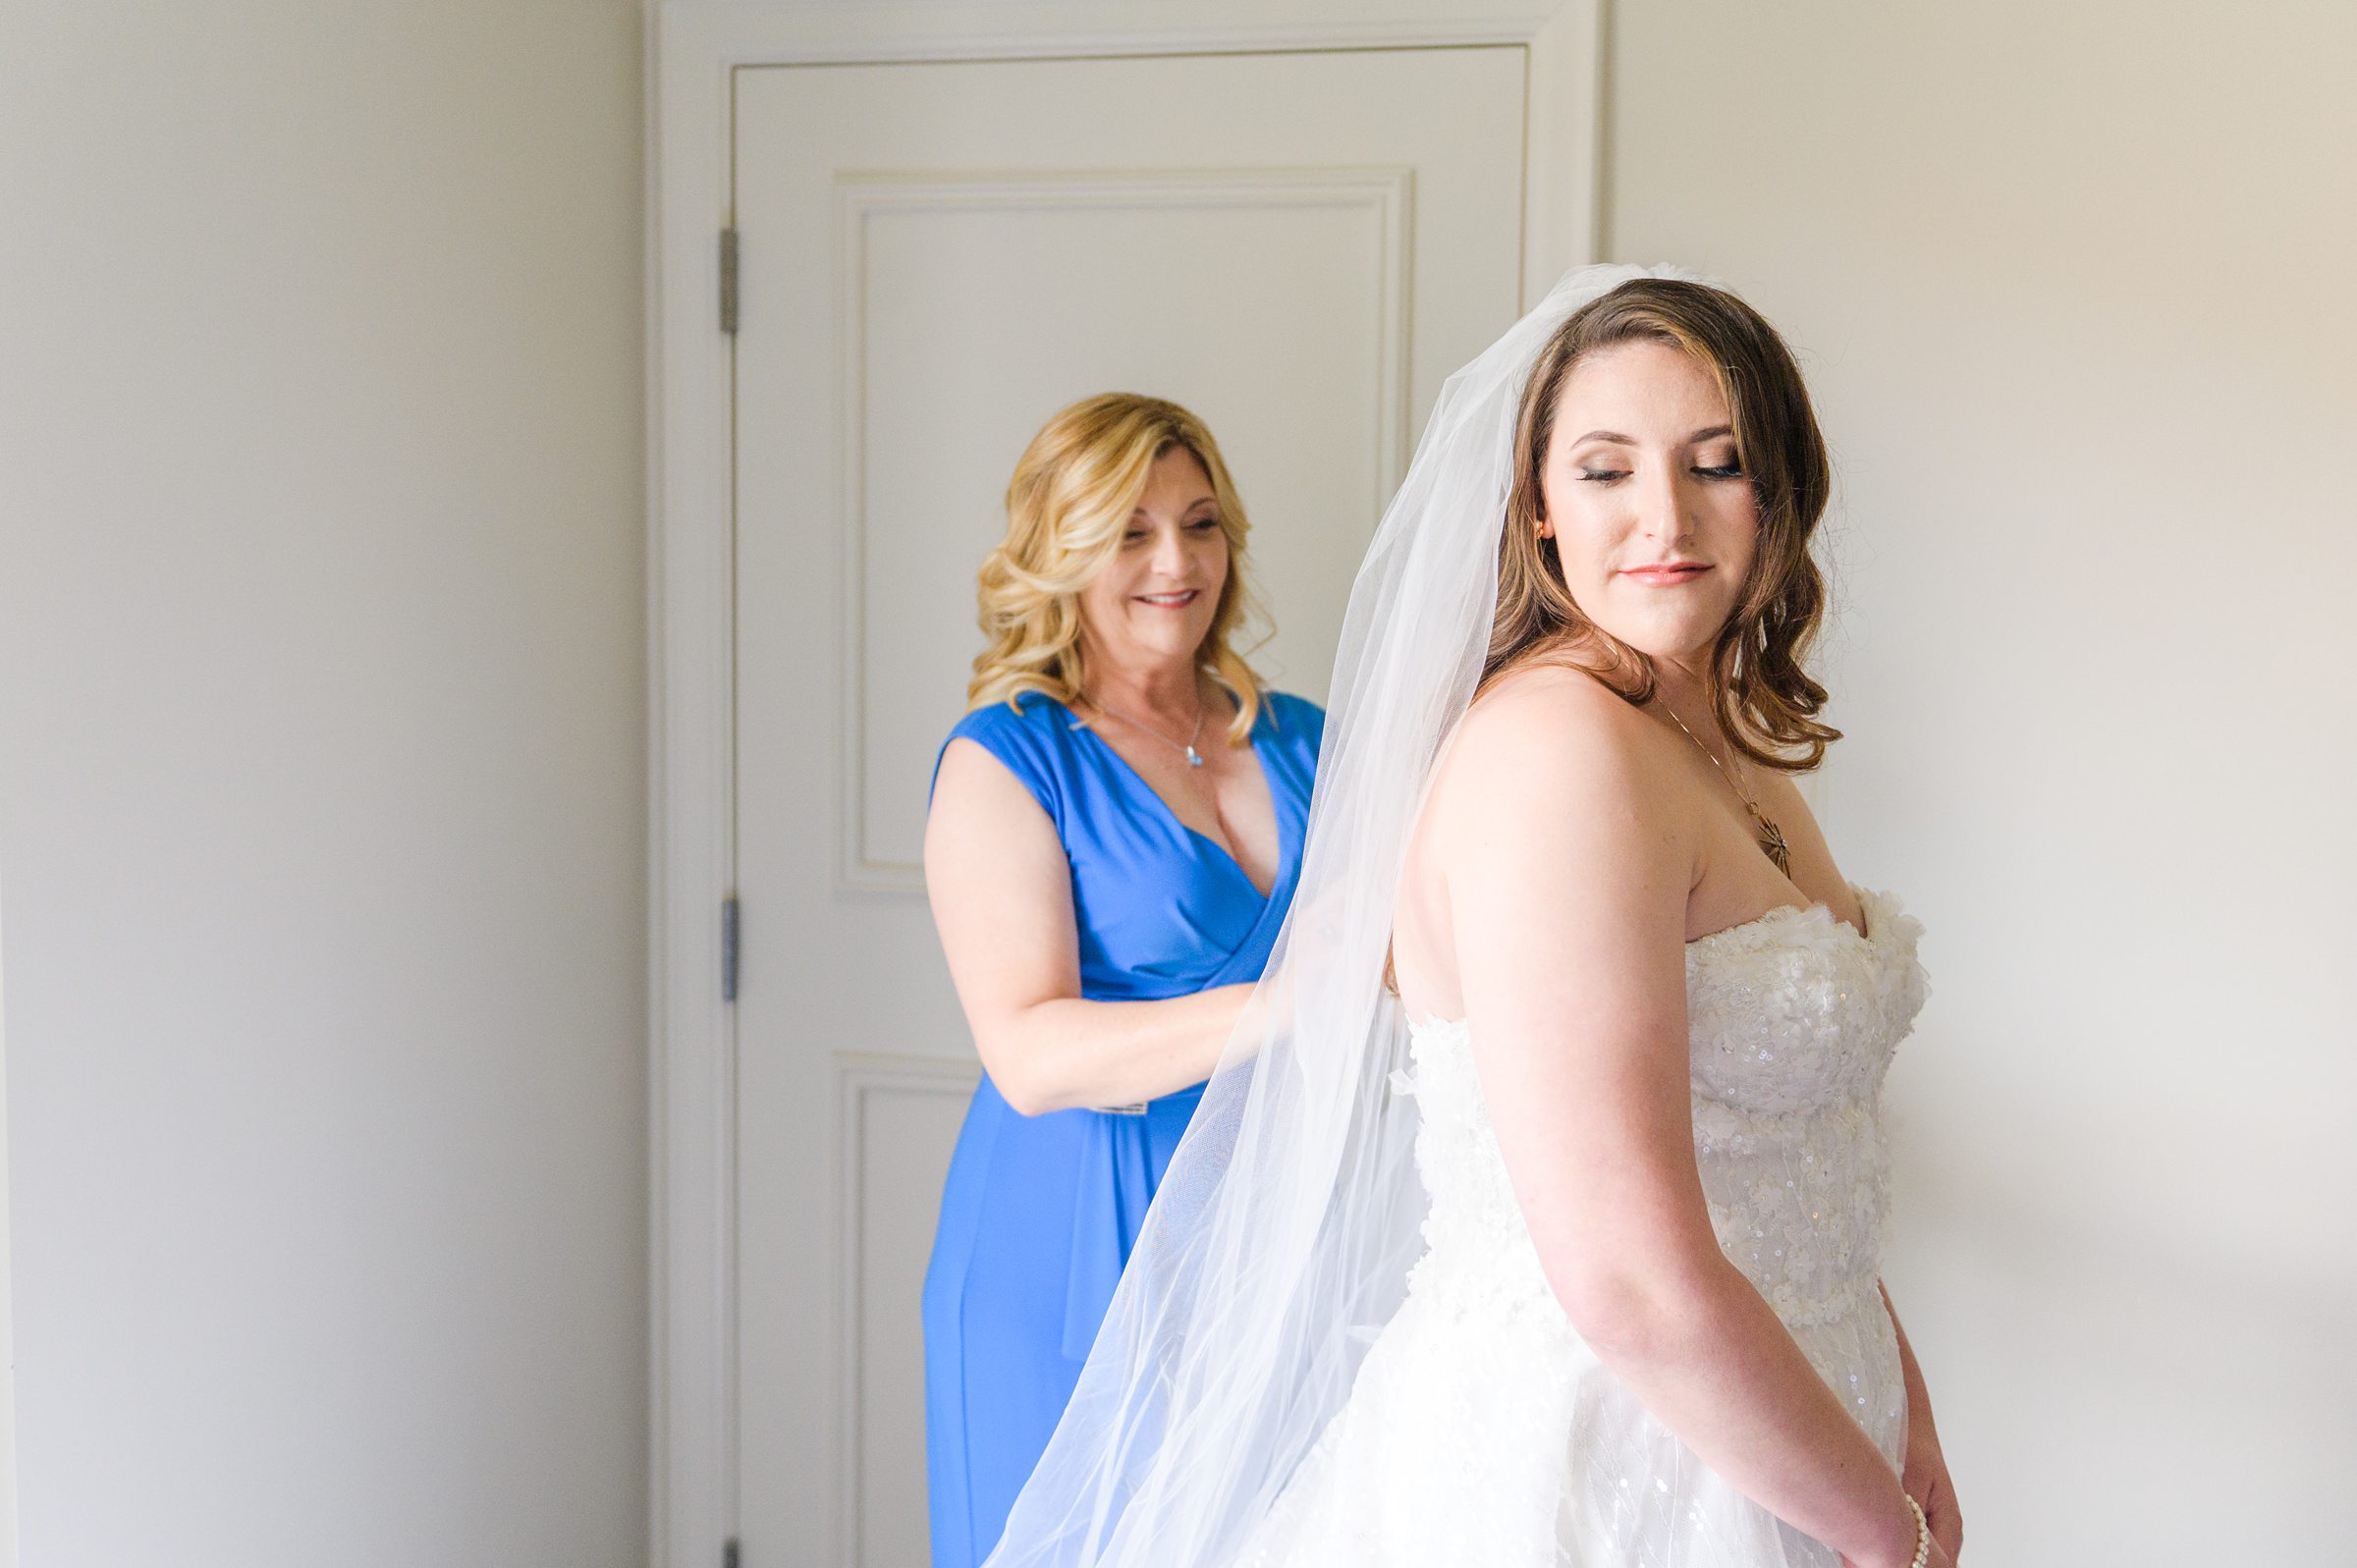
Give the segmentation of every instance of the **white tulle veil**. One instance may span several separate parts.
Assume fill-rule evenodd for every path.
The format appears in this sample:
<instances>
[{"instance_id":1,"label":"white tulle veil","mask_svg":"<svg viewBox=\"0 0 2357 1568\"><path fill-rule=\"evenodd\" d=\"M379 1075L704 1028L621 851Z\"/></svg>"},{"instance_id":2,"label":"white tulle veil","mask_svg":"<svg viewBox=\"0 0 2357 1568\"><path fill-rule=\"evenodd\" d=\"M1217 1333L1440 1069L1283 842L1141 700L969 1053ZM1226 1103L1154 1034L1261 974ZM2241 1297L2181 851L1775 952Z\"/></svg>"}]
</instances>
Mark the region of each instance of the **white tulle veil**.
<instances>
[{"instance_id":1,"label":"white tulle veil","mask_svg":"<svg viewBox=\"0 0 2357 1568\"><path fill-rule=\"evenodd\" d=\"M1381 980L1405 848L1439 749L1470 702L1488 646L1518 406L1539 351L1571 313L1626 280L1690 273L1602 264L1572 271L1483 353L1449 378L1354 582L1338 653L1297 893L1254 999L1171 1162L1068 1409L986 1568L1210 1568L1227 1563L1347 1393L1368 1342L1398 1308L1420 1248L1423 1196L1411 1160L1416 1111L1390 1084L1406 1062L1406 1017Z\"/></svg>"}]
</instances>

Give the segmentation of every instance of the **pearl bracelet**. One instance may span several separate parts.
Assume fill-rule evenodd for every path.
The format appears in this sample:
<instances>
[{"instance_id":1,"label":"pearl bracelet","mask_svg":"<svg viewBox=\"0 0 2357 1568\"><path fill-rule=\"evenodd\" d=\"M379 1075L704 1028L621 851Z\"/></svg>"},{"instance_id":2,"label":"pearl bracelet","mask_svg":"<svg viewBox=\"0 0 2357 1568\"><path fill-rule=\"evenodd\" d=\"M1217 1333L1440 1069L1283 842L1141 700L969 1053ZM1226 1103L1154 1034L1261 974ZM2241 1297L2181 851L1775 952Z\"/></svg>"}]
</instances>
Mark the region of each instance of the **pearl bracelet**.
<instances>
[{"instance_id":1,"label":"pearl bracelet","mask_svg":"<svg viewBox=\"0 0 2357 1568\"><path fill-rule=\"evenodd\" d=\"M1928 1520L1922 1507L1911 1495L1901 1491L1917 1521L1916 1546L1909 1568L1928 1568L1931 1540L1928 1527Z\"/></svg>"}]
</instances>

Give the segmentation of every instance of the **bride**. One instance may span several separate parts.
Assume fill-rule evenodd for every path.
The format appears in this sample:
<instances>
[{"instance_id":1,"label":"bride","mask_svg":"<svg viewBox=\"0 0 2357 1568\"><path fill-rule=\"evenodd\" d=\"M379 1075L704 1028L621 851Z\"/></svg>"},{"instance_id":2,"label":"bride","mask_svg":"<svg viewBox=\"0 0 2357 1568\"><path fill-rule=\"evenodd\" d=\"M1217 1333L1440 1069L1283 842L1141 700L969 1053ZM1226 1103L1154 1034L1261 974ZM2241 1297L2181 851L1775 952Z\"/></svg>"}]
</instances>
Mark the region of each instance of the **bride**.
<instances>
[{"instance_id":1,"label":"bride","mask_svg":"<svg viewBox=\"0 0 2357 1568\"><path fill-rule=\"evenodd\" d=\"M1577 271L1448 385L1352 591L1297 897L1259 992L1167 1173L1072 1401L989 1564L1334 1568L1348 1564L1879 1568L1952 1563L1961 1529L1922 1378L1878 1273L1888 1176L1878 1118L1883 1073L1926 995L1913 921L1894 898L1844 880L1792 781L1839 734L1816 720L1826 694L1802 670L1824 598L1808 545L1830 484L1823 445L1793 359L1773 330L1734 296L1678 275L1601 266Z\"/></svg>"}]
</instances>

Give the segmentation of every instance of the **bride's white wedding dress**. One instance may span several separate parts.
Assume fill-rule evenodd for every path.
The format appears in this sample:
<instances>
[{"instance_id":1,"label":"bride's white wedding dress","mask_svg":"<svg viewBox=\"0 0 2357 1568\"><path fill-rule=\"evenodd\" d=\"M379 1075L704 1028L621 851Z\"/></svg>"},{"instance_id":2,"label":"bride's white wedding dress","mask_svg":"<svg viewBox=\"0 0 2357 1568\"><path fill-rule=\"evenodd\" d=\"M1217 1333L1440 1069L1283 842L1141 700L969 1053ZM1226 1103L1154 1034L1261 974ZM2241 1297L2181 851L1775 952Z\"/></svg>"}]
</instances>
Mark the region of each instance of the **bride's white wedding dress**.
<instances>
[{"instance_id":1,"label":"bride's white wedding dress","mask_svg":"<svg viewBox=\"0 0 2357 1568\"><path fill-rule=\"evenodd\" d=\"M1257 1527L1238 1568L1834 1568L1836 1553L1774 1518L1711 1473L1626 1391L1574 1331L1545 1279L1486 1115L1463 1022L1426 1019L1411 1028L1412 1076L1395 1076L1420 1108L1415 1160L1431 1205L1403 1305L1373 1341L1348 1397ZM1862 935L1820 905L1785 907L1692 942L1685 949L1696 1159L1718 1239L1895 1468L1903 1448L1906 1404L1894 1333L1877 1285L1889 1178L1878 1108L1886 1068L1929 993L1915 950L1921 927L1891 895L1856 888L1867 921Z\"/></svg>"}]
</instances>

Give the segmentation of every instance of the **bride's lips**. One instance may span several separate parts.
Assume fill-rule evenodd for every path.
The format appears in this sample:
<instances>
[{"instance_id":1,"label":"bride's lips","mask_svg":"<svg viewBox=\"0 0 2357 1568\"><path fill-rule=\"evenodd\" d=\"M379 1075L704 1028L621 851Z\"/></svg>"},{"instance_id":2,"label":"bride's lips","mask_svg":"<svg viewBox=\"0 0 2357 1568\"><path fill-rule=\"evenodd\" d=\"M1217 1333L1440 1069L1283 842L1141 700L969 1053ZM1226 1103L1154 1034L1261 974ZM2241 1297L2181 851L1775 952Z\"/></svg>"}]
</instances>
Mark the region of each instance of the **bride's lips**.
<instances>
[{"instance_id":1,"label":"bride's lips","mask_svg":"<svg viewBox=\"0 0 2357 1568\"><path fill-rule=\"evenodd\" d=\"M1665 587L1678 585L1699 577L1712 568L1706 563L1669 563L1623 569L1623 574L1644 585Z\"/></svg>"},{"instance_id":2,"label":"bride's lips","mask_svg":"<svg viewBox=\"0 0 2357 1568\"><path fill-rule=\"evenodd\" d=\"M1134 596L1137 602L1157 608L1172 609L1184 609L1193 603L1200 595L1200 590L1190 589L1162 594Z\"/></svg>"}]
</instances>

